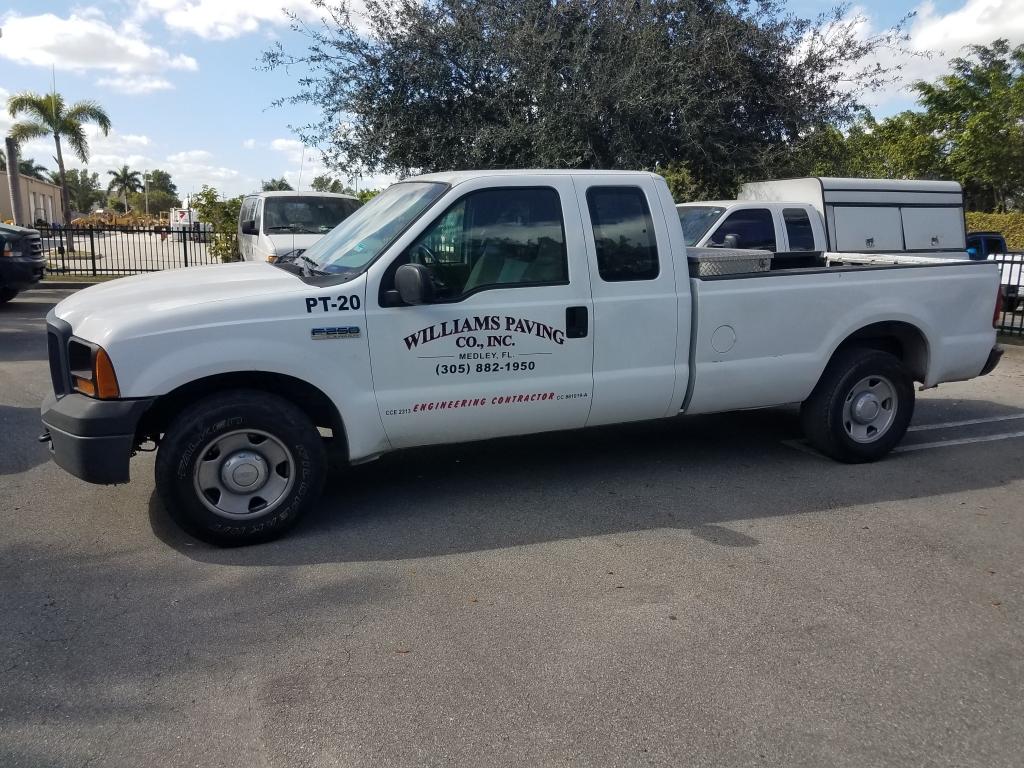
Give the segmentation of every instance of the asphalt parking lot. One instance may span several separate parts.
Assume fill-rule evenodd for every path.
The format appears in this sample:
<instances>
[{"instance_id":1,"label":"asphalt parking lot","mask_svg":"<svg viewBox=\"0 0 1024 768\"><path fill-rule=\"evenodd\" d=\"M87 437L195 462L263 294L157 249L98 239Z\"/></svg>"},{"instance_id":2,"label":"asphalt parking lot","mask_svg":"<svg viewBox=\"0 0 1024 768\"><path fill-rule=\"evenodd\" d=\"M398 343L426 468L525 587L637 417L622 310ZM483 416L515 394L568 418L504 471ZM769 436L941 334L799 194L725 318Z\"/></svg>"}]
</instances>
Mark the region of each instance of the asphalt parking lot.
<instances>
[{"instance_id":1,"label":"asphalt parking lot","mask_svg":"<svg viewBox=\"0 0 1024 768\"><path fill-rule=\"evenodd\" d=\"M874 466L845 466L821 459L802 443L794 408L785 408L404 452L337 477L314 514L286 540L246 549L213 549L173 529L153 494L151 453L134 459L132 485L91 487L59 471L38 442L38 404L49 387L42 317L66 292L39 289L0 310L0 766L373 766L396 765L1020 766L1024 741L1024 347L1013 347L990 377L920 393L914 425L900 451Z\"/></svg>"}]
</instances>

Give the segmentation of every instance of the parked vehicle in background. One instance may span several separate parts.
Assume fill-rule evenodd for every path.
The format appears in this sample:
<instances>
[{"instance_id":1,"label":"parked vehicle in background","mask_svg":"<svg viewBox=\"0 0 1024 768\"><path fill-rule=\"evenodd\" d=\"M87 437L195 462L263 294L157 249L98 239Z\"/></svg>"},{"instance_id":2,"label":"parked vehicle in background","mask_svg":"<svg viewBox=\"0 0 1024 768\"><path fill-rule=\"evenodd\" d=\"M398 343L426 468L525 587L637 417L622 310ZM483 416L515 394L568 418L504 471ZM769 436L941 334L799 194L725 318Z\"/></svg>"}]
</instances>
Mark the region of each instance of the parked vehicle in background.
<instances>
[{"instance_id":1,"label":"parked vehicle in background","mask_svg":"<svg viewBox=\"0 0 1024 768\"><path fill-rule=\"evenodd\" d=\"M243 260L273 262L286 252L296 256L312 245L361 206L359 199L351 195L336 193L279 191L259 193L247 196L243 199L239 216L239 248Z\"/></svg>"},{"instance_id":2,"label":"parked vehicle in background","mask_svg":"<svg viewBox=\"0 0 1024 768\"><path fill-rule=\"evenodd\" d=\"M561 171L467 171L418 177L390 186L293 262L228 264L121 279L80 291L59 304L47 317L53 394L42 406L42 419L58 465L95 484L128 482L130 458L143 443L157 444L156 486L165 506L179 523L206 540L250 542L279 535L315 503L327 471L328 450L355 465L395 449L799 402L804 430L817 449L843 462L880 459L902 439L914 411L914 381L930 386L987 374L1000 360L992 318L997 304L998 272L994 264L898 256L846 255L841 267L822 259L811 269L769 269L771 253L687 248L666 182L645 172Z\"/></svg>"},{"instance_id":3,"label":"parked vehicle in background","mask_svg":"<svg viewBox=\"0 0 1024 768\"><path fill-rule=\"evenodd\" d=\"M40 234L37 230L0 223L0 304L10 301L21 291L42 280L46 262Z\"/></svg>"},{"instance_id":4,"label":"parked vehicle in background","mask_svg":"<svg viewBox=\"0 0 1024 768\"><path fill-rule=\"evenodd\" d=\"M776 253L776 265L797 266L822 253L913 254L942 258L964 258L966 249L962 189L958 183L943 181L900 181L869 179L815 177L798 179L749 183L742 186L736 200L689 202L677 206L687 245L701 247L757 248Z\"/></svg>"},{"instance_id":5,"label":"parked vehicle in background","mask_svg":"<svg viewBox=\"0 0 1024 768\"><path fill-rule=\"evenodd\" d=\"M1015 312L1024 300L1022 296L1022 283L1024 283L1024 254L1011 254L1003 235L999 232L982 231L969 233L967 237L967 253L971 259L980 261L989 260L1000 262L1001 270L1001 279L1004 295L1004 306L1007 312Z\"/></svg>"}]
</instances>

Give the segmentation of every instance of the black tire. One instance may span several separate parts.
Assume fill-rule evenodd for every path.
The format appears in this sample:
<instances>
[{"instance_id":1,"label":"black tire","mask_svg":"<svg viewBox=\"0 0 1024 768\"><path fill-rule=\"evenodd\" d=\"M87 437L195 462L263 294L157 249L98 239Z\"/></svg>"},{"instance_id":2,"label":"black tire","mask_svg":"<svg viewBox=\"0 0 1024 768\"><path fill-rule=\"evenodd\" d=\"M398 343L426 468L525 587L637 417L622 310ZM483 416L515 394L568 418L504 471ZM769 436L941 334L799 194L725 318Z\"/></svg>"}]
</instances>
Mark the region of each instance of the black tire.
<instances>
[{"instance_id":1,"label":"black tire","mask_svg":"<svg viewBox=\"0 0 1024 768\"><path fill-rule=\"evenodd\" d=\"M10 301L18 295L19 291L15 289L7 287L0 287L0 305L4 304Z\"/></svg>"},{"instance_id":2,"label":"black tire","mask_svg":"<svg viewBox=\"0 0 1024 768\"><path fill-rule=\"evenodd\" d=\"M805 435L817 450L839 461L853 463L875 461L890 452L904 436L913 415L915 396L912 378L900 361L889 353L867 348L851 348L840 351L833 357L815 388L801 408L801 421ZM850 418L847 412L848 405L852 411L863 396L878 403L877 420L864 425L857 418L866 418L868 413ZM891 392L891 414L884 409L884 400L875 395L872 386ZM874 436L870 432L873 425L886 425L876 427ZM865 380L877 383L864 385ZM873 409L874 405L867 401L867 406Z\"/></svg>"},{"instance_id":3,"label":"black tire","mask_svg":"<svg viewBox=\"0 0 1024 768\"><path fill-rule=\"evenodd\" d=\"M161 440L155 470L157 490L169 514L180 526L198 538L217 545L241 545L270 540L286 532L319 498L327 471L323 438L301 409L279 396L252 390L232 390L209 396L186 408L170 425ZM253 462L246 465L234 464L236 470L263 477L263 484L255 482L243 492L232 493L226 484L232 461ZM213 509L219 503L228 507L225 499L240 503L247 500L250 509L233 514ZM199 486L209 485L212 469L216 484L226 492L223 498L218 490L202 491Z\"/></svg>"}]
</instances>

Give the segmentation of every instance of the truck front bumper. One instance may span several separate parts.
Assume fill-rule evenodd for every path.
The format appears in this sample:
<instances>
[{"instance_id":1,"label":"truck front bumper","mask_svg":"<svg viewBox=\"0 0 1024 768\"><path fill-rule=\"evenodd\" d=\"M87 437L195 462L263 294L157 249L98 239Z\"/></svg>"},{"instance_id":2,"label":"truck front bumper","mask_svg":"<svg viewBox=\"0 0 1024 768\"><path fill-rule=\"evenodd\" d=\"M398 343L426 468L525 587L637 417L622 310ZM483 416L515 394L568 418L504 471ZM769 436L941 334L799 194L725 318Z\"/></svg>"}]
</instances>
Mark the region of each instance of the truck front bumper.
<instances>
[{"instance_id":1,"label":"truck front bumper","mask_svg":"<svg viewBox=\"0 0 1024 768\"><path fill-rule=\"evenodd\" d=\"M996 368L1000 360L1004 353L1004 348L996 344L991 350L984 366L979 375L982 376L986 375Z\"/></svg>"},{"instance_id":2,"label":"truck front bumper","mask_svg":"<svg viewBox=\"0 0 1024 768\"><path fill-rule=\"evenodd\" d=\"M136 430L140 419L152 403L154 399L114 400L96 400L77 393L71 393L58 398L52 394L42 404L41 417L45 430L40 439L49 442L52 456L58 465L71 474L90 483L103 484L125 483L129 481L129 461L135 448Z\"/></svg>"},{"instance_id":3,"label":"truck front bumper","mask_svg":"<svg viewBox=\"0 0 1024 768\"><path fill-rule=\"evenodd\" d=\"M0 256L0 287L7 287L17 290L23 290L37 283L43 278L46 262L44 258L12 256L4 257Z\"/></svg>"}]
</instances>

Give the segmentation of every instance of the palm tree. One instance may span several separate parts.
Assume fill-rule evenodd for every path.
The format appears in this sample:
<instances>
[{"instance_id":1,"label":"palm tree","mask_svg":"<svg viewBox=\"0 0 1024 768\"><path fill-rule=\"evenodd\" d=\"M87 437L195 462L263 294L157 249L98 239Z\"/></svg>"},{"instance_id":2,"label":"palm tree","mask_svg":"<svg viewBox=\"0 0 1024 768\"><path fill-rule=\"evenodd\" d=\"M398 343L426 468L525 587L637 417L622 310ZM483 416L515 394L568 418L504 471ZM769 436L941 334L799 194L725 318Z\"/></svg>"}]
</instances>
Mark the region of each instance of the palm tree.
<instances>
[{"instance_id":1,"label":"palm tree","mask_svg":"<svg viewBox=\"0 0 1024 768\"><path fill-rule=\"evenodd\" d=\"M126 214L128 211L128 201L127 197L129 193L142 191L142 184L140 172L131 170L126 163L119 170L113 171L108 171L107 174L112 177L108 185L108 192L115 193L123 198Z\"/></svg>"},{"instance_id":2,"label":"palm tree","mask_svg":"<svg viewBox=\"0 0 1024 768\"><path fill-rule=\"evenodd\" d=\"M56 156L61 183L61 193L65 227L70 227L71 210L66 180L66 173L62 151L62 138L66 140L71 150L83 163L87 162L89 150L84 124L95 123L106 137L112 124L104 108L94 101L79 101L68 107L62 96L56 93L42 95L34 92L24 91L8 97L7 108L10 116L15 119L23 113L27 119L13 124L8 135L20 144L31 139L52 136L55 142ZM67 247L69 251L74 250L70 229L67 233Z\"/></svg>"},{"instance_id":3,"label":"palm tree","mask_svg":"<svg viewBox=\"0 0 1024 768\"><path fill-rule=\"evenodd\" d=\"M48 181L48 168L39 164L33 159L26 160L20 160L18 164L19 168L19 173L23 176L28 176L43 181Z\"/></svg>"},{"instance_id":4,"label":"palm tree","mask_svg":"<svg viewBox=\"0 0 1024 768\"><path fill-rule=\"evenodd\" d=\"M40 180L47 181L56 174L38 163L33 159L20 159L18 163L18 171L21 176L29 176ZM6 153L0 149L0 171L7 171ZM60 184L55 181L54 184Z\"/></svg>"}]
</instances>

